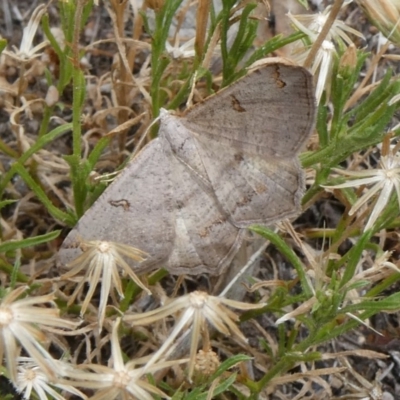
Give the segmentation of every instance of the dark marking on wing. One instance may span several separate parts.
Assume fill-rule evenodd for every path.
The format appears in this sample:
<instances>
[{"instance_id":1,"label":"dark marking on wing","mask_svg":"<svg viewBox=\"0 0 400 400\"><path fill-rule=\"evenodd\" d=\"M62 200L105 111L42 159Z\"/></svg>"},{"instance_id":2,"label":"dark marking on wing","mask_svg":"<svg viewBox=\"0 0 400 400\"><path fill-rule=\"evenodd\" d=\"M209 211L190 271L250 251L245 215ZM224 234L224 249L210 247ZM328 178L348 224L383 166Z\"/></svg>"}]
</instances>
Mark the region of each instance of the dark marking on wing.
<instances>
[{"instance_id":1,"label":"dark marking on wing","mask_svg":"<svg viewBox=\"0 0 400 400\"><path fill-rule=\"evenodd\" d=\"M261 183L260 183L256 185L255 190L257 194L261 194L267 191L268 189L269 188L265 185Z\"/></svg>"},{"instance_id":2,"label":"dark marking on wing","mask_svg":"<svg viewBox=\"0 0 400 400\"><path fill-rule=\"evenodd\" d=\"M128 211L130 207L130 202L125 199L121 199L119 200L110 200L109 203L111 206L116 207L121 207L126 211Z\"/></svg>"},{"instance_id":3,"label":"dark marking on wing","mask_svg":"<svg viewBox=\"0 0 400 400\"><path fill-rule=\"evenodd\" d=\"M225 222L225 221L221 219L216 219L218 220L215 220L210 224L199 231L198 234L199 237L203 238L208 237L214 226L217 226Z\"/></svg>"},{"instance_id":4,"label":"dark marking on wing","mask_svg":"<svg viewBox=\"0 0 400 400\"><path fill-rule=\"evenodd\" d=\"M199 237L204 238L208 236L209 236L209 227L207 227L203 229L198 232Z\"/></svg>"},{"instance_id":5,"label":"dark marking on wing","mask_svg":"<svg viewBox=\"0 0 400 400\"><path fill-rule=\"evenodd\" d=\"M235 161L239 163L243 161L244 159L243 154L241 153L236 153L234 156Z\"/></svg>"},{"instance_id":6,"label":"dark marking on wing","mask_svg":"<svg viewBox=\"0 0 400 400\"><path fill-rule=\"evenodd\" d=\"M273 76L276 82L276 84L278 88L282 88L286 86L286 84L280 77L280 75L279 66L276 66L275 73L274 72Z\"/></svg>"},{"instance_id":7,"label":"dark marking on wing","mask_svg":"<svg viewBox=\"0 0 400 400\"><path fill-rule=\"evenodd\" d=\"M244 196L238 201L236 203L238 207L242 207L244 206L252 200L253 196L250 194L246 196Z\"/></svg>"},{"instance_id":8,"label":"dark marking on wing","mask_svg":"<svg viewBox=\"0 0 400 400\"><path fill-rule=\"evenodd\" d=\"M231 97L232 107L235 111L240 112L246 112L246 109L242 107L238 99L232 94L229 96Z\"/></svg>"}]
</instances>

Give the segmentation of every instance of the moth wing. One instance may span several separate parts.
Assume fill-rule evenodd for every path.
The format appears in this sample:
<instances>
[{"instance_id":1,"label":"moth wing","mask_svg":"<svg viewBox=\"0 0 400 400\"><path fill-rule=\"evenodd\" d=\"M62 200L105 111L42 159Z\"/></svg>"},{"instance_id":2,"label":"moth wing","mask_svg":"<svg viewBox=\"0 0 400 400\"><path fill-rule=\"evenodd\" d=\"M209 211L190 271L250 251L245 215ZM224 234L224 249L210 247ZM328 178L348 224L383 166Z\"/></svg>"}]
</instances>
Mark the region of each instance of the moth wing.
<instances>
[{"instance_id":1,"label":"moth wing","mask_svg":"<svg viewBox=\"0 0 400 400\"><path fill-rule=\"evenodd\" d=\"M172 153L168 142L160 138L150 142L105 191L81 219L65 240L59 252L59 260L65 265L83 253L78 245L84 240L101 240L122 243L138 248L148 254L147 259L139 265L131 265L137 273L148 271L165 266L171 273L181 274L185 273L194 274L205 272L220 274L230 263L241 243L245 232L233 226L220 208L214 195L204 190L201 183L190 172Z\"/></svg>"},{"instance_id":2,"label":"moth wing","mask_svg":"<svg viewBox=\"0 0 400 400\"><path fill-rule=\"evenodd\" d=\"M173 249L166 264L166 268L172 273L181 274L198 274L204 272L212 274L221 274L230 263L235 255L245 235L245 231L232 225L228 216L220 206L213 192L204 187L204 182L200 175L186 164L172 151L170 143L164 139L165 151L169 158L172 172L171 176L173 184L173 199L175 212ZM160 139L164 137L163 129L171 129L173 120L167 119L166 123L161 126Z\"/></svg>"},{"instance_id":3,"label":"moth wing","mask_svg":"<svg viewBox=\"0 0 400 400\"><path fill-rule=\"evenodd\" d=\"M160 140L156 139L148 144L126 167L83 216L66 238L59 252L59 259L62 264L66 264L74 259L82 253L79 244L84 240L96 240L117 242L135 247L147 253L149 257L139 266L134 267L138 272L147 270L166 261L171 253L174 240L174 211L169 194L172 192L170 174L170 162L163 151Z\"/></svg>"},{"instance_id":4,"label":"moth wing","mask_svg":"<svg viewBox=\"0 0 400 400\"><path fill-rule=\"evenodd\" d=\"M254 69L245 76L187 111L182 121L187 128L206 139L223 143L228 147L234 147L237 151L268 156L289 157L297 154L312 131L316 109L314 93L311 74L303 68L285 62L281 59L274 59Z\"/></svg>"},{"instance_id":5,"label":"moth wing","mask_svg":"<svg viewBox=\"0 0 400 400\"><path fill-rule=\"evenodd\" d=\"M198 146L200 152L212 186L219 203L226 213L231 216L231 220L234 225L241 228L247 227L254 223L269 224L300 213L300 204L304 188L304 176L298 161L296 157L286 158L270 156L266 157L245 153L237 153L234 148L227 147L222 144L213 142L205 142L201 140Z\"/></svg>"},{"instance_id":6,"label":"moth wing","mask_svg":"<svg viewBox=\"0 0 400 400\"><path fill-rule=\"evenodd\" d=\"M123 243L136 247L150 255L136 270L139 272L164 266L174 273L190 273L209 272L219 274L229 263L238 249L244 234L243 227L255 222L267 223L290 215L299 208L303 177L295 156L311 131L315 112L311 75L304 69L280 62L272 62L255 69L245 77L189 111L179 122L197 141L190 144L192 150L198 152L195 161L191 161L188 153L180 158L181 145L172 149L164 135L148 144L85 214L67 237L60 251L61 262L66 264L82 252L76 244L83 240L103 240ZM171 132L171 126L161 120L161 128ZM186 139L180 142L184 149Z\"/></svg>"}]
</instances>

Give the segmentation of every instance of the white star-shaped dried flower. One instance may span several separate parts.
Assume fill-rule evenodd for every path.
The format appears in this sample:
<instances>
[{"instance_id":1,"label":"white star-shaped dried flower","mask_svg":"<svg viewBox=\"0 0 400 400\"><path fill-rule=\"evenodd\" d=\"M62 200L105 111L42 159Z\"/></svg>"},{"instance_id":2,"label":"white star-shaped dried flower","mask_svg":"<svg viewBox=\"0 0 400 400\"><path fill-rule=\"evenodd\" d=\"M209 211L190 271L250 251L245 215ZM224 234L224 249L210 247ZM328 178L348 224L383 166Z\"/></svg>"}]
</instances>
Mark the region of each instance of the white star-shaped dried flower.
<instances>
[{"instance_id":1,"label":"white star-shaped dried flower","mask_svg":"<svg viewBox=\"0 0 400 400\"><path fill-rule=\"evenodd\" d=\"M399 267L395 264L389 260L392 256L392 252L386 251L376 255L374 262L360 262L357 268L355 275L347 282L345 286L347 287L351 286L356 283L363 281L367 281L371 284L380 281L385 278L395 273L399 273L400 271Z\"/></svg>"},{"instance_id":2,"label":"white star-shaped dried flower","mask_svg":"<svg viewBox=\"0 0 400 400\"><path fill-rule=\"evenodd\" d=\"M307 272L306 277L313 296L301 303L298 307L291 310L276 320L276 325L281 324L291 319L295 319L301 315L310 315L320 310L318 318L324 317L326 312L330 312L329 309L339 313L341 308L345 307L348 302L358 302L360 297L358 293L355 289L349 290L350 282L340 288L334 286L338 282L326 273L331 259L336 256L332 253L326 254L317 251L301 240L290 224L286 223L293 240L298 244L309 264L309 268L306 268ZM366 326L376 332L373 328L369 327L364 321L354 314L346 312L347 316ZM351 281L359 282L363 279L357 279L355 275ZM260 287L263 283L261 282L256 285ZM321 305L323 308L322 314L320 309Z\"/></svg>"},{"instance_id":3,"label":"white star-shaped dried flower","mask_svg":"<svg viewBox=\"0 0 400 400\"><path fill-rule=\"evenodd\" d=\"M109 400L120 399L127 399L154 400L153 394L160 396L163 398L169 398L161 390L149 383L146 379L146 374L155 372L162 369L188 361L186 360L178 360L156 363L151 368L136 367L138 360L130 361L125 364L123 360L123 355L120 347L118 335L118 329L121 319L117 319L114 324L111 336L111 356L109 360L108 366L92 364L83 364L74 370L69 370L66 376L70 381L70 385L91 389L97 389L97 393L88 400L96 400L105 399Z\"/></svg>"},{"instance_id":4,"label":"white star-shaped dried flower","mask_svg":"<svg viewBox=\"0 0 400 400\"><path fill-rule=\"evenodd\" d=\"M313 75L318 75L316 87L316 98L319 103L324 89L329 89L330 79L333 61L333 57L336 53L334 42L340 42L349 45L353 43L347 33L351 33L359 37L363 38L362 34L354 29L346 25L344 22L337 19L334 22L329 32L318 51L311 68ZM294 15L289 12L287 15L297 29L307 34L312 43L316 40L327 20L332 7L328 6L323 13L312 14L308 15ZM296 60L299 64L303 64L307 57L310 47L303 46L299 42L298 47L295 51L295 56Z\"/></svg>"},{"instance_id":5,"label":"white star-shaped dried flower","mask_svg":"<svg viewBox=\"0 0 400 400\"><path fill-rule=\"evenodd\" d=\"M400 156L391 151L386 155L382 155L379 163L380 168L361 171L351 171L334 169L335 172L359 179L350 180L342 184L330 186L325 186L326 188L335 189L354 187L365 185L373 185L370 189L365 192L354 204L349 211L349 215L353 215L365 204L379 192L379 194L364 230L365 231L372 227L383 210L388 203L393 192L396 191L400 209Z\"/></svg>"},{"instance_id":6,"label":"white star-shaped dried flower","mask_svg":"<svg viewBox=\"0 0 400 400\"><path fill-rule=\"evenodd\" d=\"M233 335L247 344L247 340L235 323L240 319L237 315L225 306L243 310L249 310L262 307L265 304L250 304L219 297L211 296L204 292L196 291L172 300L170 303L155 310L140 314L134 315L125 315L124 321L142 325L149 324L172 314L180 312L181 314L170 334L158 351L153 355L144 368L151 366L154 361L162 356L171 346L176 337L183 331L192 330L191 337L190 363L188 376L190 378L194 371L197 349L202 332L207 331L207 321L211 325L218 331L226 336Z\"/></svg>"},{"instance_id":7,"label":"white star-shaped dried flower","mask_svg":"<svg viewBox=\"0 0 400 400\"><path fill-rule=\"evenodd\" d=\"M5 295L0 304L0 360L3 360L3 355L5 354L7 368L10 374L10 378L14 383L16 380L16 360L19 354L19 349L18 342L48 376L53 377L56 367L51 356L42 345L47 339L45 332L47 327L67 329L73 329L78 325L73 322L59 317L59 310L56 308L47 308L38 306L47 303L52 304L54 297L52 294L34 297L29 296L18 300L18 299L28 287L20 287Z\"/></svg>"},{"instance_id":8,"label":"white star-shaped dried flower","mask_svg":"<svg viewBox=\"0 0 400 400\"><path fill-rule=\"evenodd\" d=\"M179 37L178 35L173 46L167 41L166 44L166 50L169 55L174 59L191 58L195 56L195 47L194 49L195 42L195 38L192 38L188 40L181 45L180 46Z\"/></svg>"},{"instance_id":9,"label":"white star-shaped dried flower","mask_svg":"<svg viewBox=\"0 0 400 400\"><path fill-rule=\"evenodd\" d=\"M47 393L52 399L59 400L65 400L65 397L58 393L54 388L76 395L83 399L88 397L82 393L71 385L54 382L50 381L48 376L46 375L32 358L24 357L20 357L18 360L18 368L17 379L15 385L15 387L18 393L22 394L24 399L31 399L32 392L36 393L36 396L41 400L48 400ZM59 361L54 360L53 363L57 364L57 372L61 372L65 369L65 364Z\"/></svg>"},{"instance_id":10,"label":"white star-shaped dried flower","mask_svg":"<svg viewBox=\"0 0 400 400\"><path fill-rule=\"evenodd\" d=\"M101 280L100 301L98 311L98 323L101 330L104 321L106 308L111 289L114 287L119 294L120 298L124 297L120 275L121 269L124 274L129 276L136 284L149 294L152 294L149 290L139 279L128 264L123 257L124 256L138 262L144 260L145 253L133 247L124 244L102 241L87 241L80 243L83 253L66 266L73 269L61 276L61 279L68 279L76 275L83 270L86 270L84 279L81 279L74 292L70 297L68 305L73 303L78 294L82 292L86 281L89 285L89 289L81 306L81 314L85 313L88 306L98 284Z\"/></svg>"},{"instance_id":11,"label":"white star-shaped dried flower","mask_svg":"<svg viewBox=\"0 0 400 400\"><path fill-rule=\"evenodd\" d=\"M322 13L310 14L294 15L289 12L287 15L297 28L308 35L310 39L314 42L321 31L329 16L332 7L328 6ZM348 45L352 44L352 41L346 32L353 34L361 38L364 38L360 32L348 26L342 21L337 19L334 22L326 38L326 40L339 42L341 40ZM344 3L342 7L346 6L348 4Z\"/></svg>"},{"instance_id":12,"label":"white star-shaped dried flower","mask_svg":"<svg viewBox=\"0 0 400 400\"><path fill-rule=\"evenodd\" d=\"M5 50L3 53L19 61L26 62L42 55L38 51L40 51L50 43L46 40L33 47L32 43L35 36L42 17L46 11L47 7L45 4L41 4L35 8L29 21L27 26L23 30L23 34L21 42L19 49L13 46L13 52Z\"/></svg>"}]
</instances>

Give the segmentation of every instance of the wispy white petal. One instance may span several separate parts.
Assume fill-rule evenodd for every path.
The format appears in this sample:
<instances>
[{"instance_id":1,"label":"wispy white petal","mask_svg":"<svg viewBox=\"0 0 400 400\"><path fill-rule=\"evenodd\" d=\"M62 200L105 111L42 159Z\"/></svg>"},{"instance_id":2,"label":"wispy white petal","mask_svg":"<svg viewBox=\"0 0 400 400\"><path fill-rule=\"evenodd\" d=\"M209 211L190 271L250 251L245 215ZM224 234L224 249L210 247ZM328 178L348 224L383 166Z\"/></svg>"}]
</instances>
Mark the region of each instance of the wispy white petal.
<instances>
[{"instance_id":1,"label":"wispy white petal","mask_svg":"<svg viewBox=\"0 0 400 400\"><path fill-rule=\"evenodd\" d=\"M365 229L366 230L370 229L376 221L380 214L387 204L388 202L393 189L393 183L389 181L387 182L386 182L378 198L371 214L366 226Z\"/></svg>"},{"instance_id":2,"label":"wispy white petal","mask_svg":"<svg viewBox=\"0 0 400 400\"><path fill-rule=\"evenodd\" d=\"M364 185L368 185L374 183L382 181L382 177L380 176L372 176L374 177L358 179L350 180L346 182L340 184L328 186L323 187L339 189L340 188L347 188L360 186Z\"/></svg>"},{"instance_id":3,"label":"wispy white petal","mask_svg":"<svg viewBox=\"0 0 400 400\"><path fill-rule=\"evenodd\" d=\"M366 192L363 196L359 198L349 211L349 215L353 215L356 211L357 212L360 207L367 202L380 190L381 190L384 185L384 182L380 182L374 186Z\"/></svg>"},{"instance_id":4,"label":"wispy white petal","mask_svg":"<svg viewBox=\"0 0 400 400\"><path fill-rule=\"evenodd\" d=\"M348 171L335 169L335 172L353 177L360 177L362 178L350 180L344 183L327 187L339 189L373 184L356 202L349 211L349 215L352 215L359 210L360 207L368 202L380 191L381 191L375 203L364 230L371 229L377 219L389 201L394 189L398 199L399 209L400 207L400 156L393 153L389 145L389 154L381 156L380 163L380 168L363 171Z\"/></svg>"}]
</instances>

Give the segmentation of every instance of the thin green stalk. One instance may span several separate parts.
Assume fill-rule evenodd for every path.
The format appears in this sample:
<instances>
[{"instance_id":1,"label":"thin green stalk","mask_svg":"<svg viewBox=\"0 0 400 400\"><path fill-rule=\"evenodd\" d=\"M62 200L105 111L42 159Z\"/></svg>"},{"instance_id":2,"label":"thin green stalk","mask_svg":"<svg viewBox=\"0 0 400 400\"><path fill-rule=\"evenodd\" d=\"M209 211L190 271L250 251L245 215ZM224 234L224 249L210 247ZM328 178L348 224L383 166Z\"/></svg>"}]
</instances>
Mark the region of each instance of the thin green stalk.
<instances>
[{"instance_id":1,"label":"thin green stalk","mask_svg":"<svg viewBox=\"0 0 400 400\"><path fill-rule=\"evenodd\" d=\"M52 131L38 139L35 144L32 145L11 167L3 177L0 183L0 197L5 189L8 183L12 178L16 174L18 165L24 165L28 160L31 156L48 144L53 142L57 137L71 130L72 126L71 124L66 124L53 129Z\"/></svg>"},{"instance_id":2,"label":"thin green stalk","mask_svg":"<svg viewBox=\"0 0 400 400\"><path fill-rule=\"evenodd\" d=\"M311 297L313 293L312 292L305 274L305 268L304 266L291 248L274 232L263 226L253 225L250 229L268 240L270 240L287 259L293 266L295 268L301 283L304 295L307 297Z\"/></svg>"}]
</instances>

